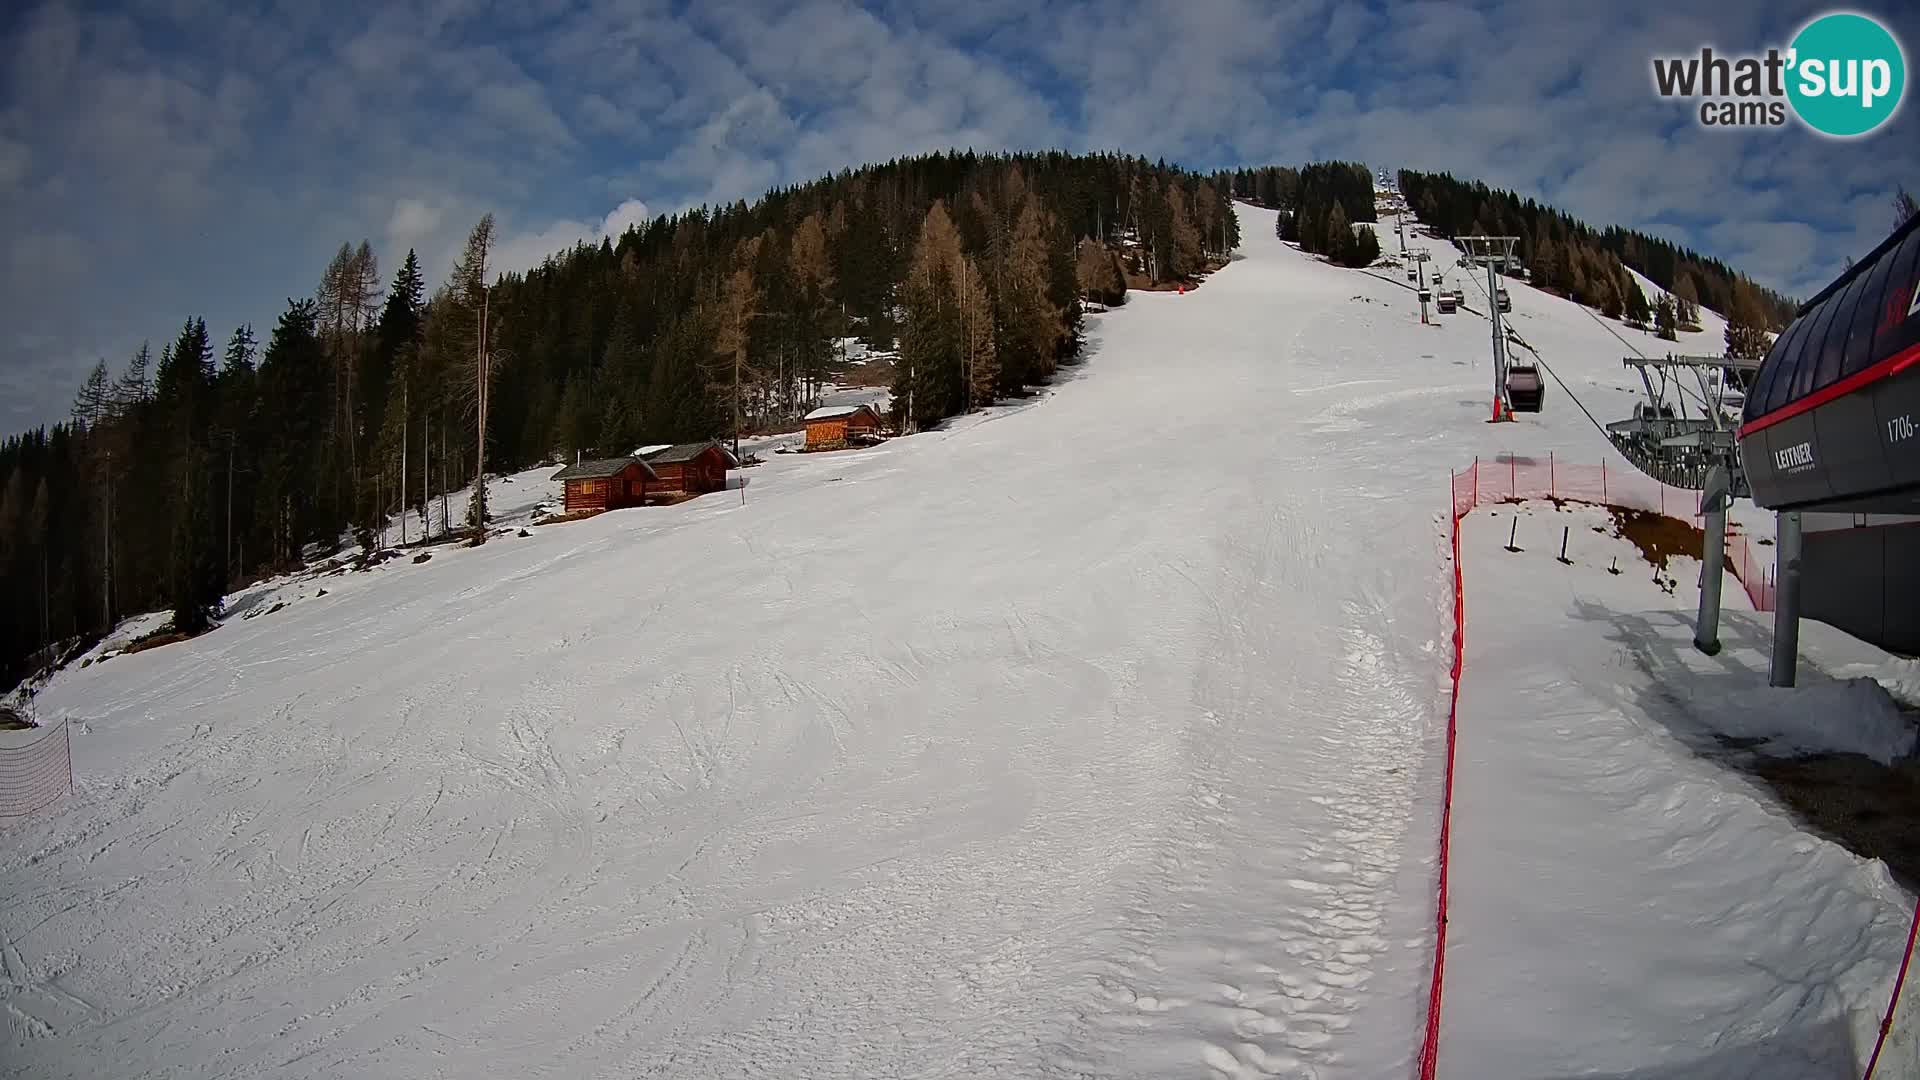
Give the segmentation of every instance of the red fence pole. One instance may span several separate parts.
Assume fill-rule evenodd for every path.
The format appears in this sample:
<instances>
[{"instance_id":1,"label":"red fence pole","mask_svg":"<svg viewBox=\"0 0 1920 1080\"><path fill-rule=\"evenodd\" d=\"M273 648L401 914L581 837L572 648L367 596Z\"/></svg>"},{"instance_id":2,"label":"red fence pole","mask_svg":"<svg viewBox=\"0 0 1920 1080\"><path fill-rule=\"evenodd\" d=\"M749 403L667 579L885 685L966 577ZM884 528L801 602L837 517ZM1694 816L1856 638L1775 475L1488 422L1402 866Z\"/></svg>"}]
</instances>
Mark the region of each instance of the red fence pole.
<instances>
[{"instance_id":1,"label":"red fence pole","mask_svg":"<svg viewBox=\"0 0 1920 1080\"><path fill-rule=\"evenodd\" d=\"M1520 496L1517 484L1517 457L1509 450L1510 465L1511 469L1511 481L1512 487L1509 495L1516 499Z\"/></svg>"},{"instance_id":2,"label":"red fence pole","mask_svg":"<svg viewBox=\"0 0 1920 1080\"><path fill-rule=\"evenodd\" d=\"M1607 491L1607 483L1606 464L1603 457L1601 464L1602 489L1603 503L1606 503L1608 498Z\"/></svg>"},{"instance_id":3,"label":"red fence pole","mask_svg":"<svg viewBox=\"0 0 1920 1080\"><path fill-rule=\"evenodd\" d=\"M1550 487L1550 496L1557 498L1557 485L1554 454L1551 450L1549 455Z\"/></svg>"},{"instance_id":4,"label":"red fence pole","mask_svg":"<svg viewBox=\"0 0 1920 1080\"><path fill-rule=\"evenodd\" d=\"M1479 458L1476 456L1473 467L1473 483L1472 490L1473 494L1470 508L1478 505L1478 474Z\"/></svg>"},{"instance_id":5,"label":"red fence pole","mask_svg":"<svg viewBox=\"0 0 1920 1080\"><path fill-rule=\"evenodd\" d=\"M1864 1080L1872 1080L1877 1063L1889 1033L1897 1001L1906 977L1915 944L1916 936L1920 934L1920 906L1917 906L1900 967L1879 1030L1878 1037L1864 1073Z\"/></svg>"}]
</instances>

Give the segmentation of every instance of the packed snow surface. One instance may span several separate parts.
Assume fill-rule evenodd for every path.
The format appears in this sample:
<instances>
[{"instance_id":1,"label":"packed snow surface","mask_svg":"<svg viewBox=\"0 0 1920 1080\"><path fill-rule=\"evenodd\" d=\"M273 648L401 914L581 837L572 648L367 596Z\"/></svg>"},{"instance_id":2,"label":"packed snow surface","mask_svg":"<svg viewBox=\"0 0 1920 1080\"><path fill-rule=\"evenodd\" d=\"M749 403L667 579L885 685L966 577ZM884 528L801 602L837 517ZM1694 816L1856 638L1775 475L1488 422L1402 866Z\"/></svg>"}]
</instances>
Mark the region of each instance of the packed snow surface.
<instances>
[{"instance_id":1,"label":"packed snow surface","mask_svg":"<svg viewBox=\"0 0 1920 1080\"><path fill-rule=\"evenodd\" d=\"M1089 357L1043 395L869 450L770 457L738 488L667 508L622 511L328 578L276 613L59 676L40 698L41 715L71 720L78 791L54 809L0 832L6 1072L25 1076L1399 1076L1414 1055L1426 995L1452 598L1445 562L1448 469L1510 449L1595 463L1606 445L1554 385L1540 416L1488 426L1487 323L1467 311L1428 327L1399 283L1326 266L1274 240L1272 213L1241 208L1245 255L1193 292L1145 294L1089 323ZM1514 285L1515 322L1602 416L1624 416L1633 398L1610 334L1569 303ZM1820 931L1878 945L1887 904L1847 886ZM1472 878L1522 904L1541 876L1493 857ZM1511 960L1539 940L1467 934L1467 944ZM1859 864L1834 850L1800 873L1851 882ZM1745 847L1756 876L1801 858L1778 845ZM1752 964L1734 975L1746 990L1795 978L1795 970ZM1669 851L1660 887L1695 887L1684 859ZM1721 811L1692 799L1671 810L1702 823ZM1606 903L1638 903L1627 871ZM1488 1032L1448 1020L1453 1045ZM1878 951L1855 982L1886 974Z\"/></svg>"},{"instance_id":2,"label":"packed snow surface","mask_svg":"<svg viewBox=\"0 0 1920 1080\"><path fill-rule=\"evenodd\" d=\"M1771 619L1743 610L1734 588L1720 628L1721 651L1711 658L1693 648L1699 562L1672 560L1673 596L1660 588L1634 546L1611 535L1608 516L1596 508L1530 503L1479 509L1461 523L1467 612L1453 819L1450 935L1439 1076L1451 1078L1584 1075L1798 1080L1856 1075L1885 1005L1913 906L1884 870L1802 830L1764 790L1730 772L1729 751L1757 739L1757 750L1863 753L1883 760L1912 751L1915 730L1873 680L1835 677L1876 651L1822 623L1804 623L1799 687L1767 687ZM1909 1016L1893 1077L1915 1064ZM1568 530L1568 565L1557 560L1563 527ZM1518 513L1517 553L1506 550Z\"/></svg>"}]
</instances>

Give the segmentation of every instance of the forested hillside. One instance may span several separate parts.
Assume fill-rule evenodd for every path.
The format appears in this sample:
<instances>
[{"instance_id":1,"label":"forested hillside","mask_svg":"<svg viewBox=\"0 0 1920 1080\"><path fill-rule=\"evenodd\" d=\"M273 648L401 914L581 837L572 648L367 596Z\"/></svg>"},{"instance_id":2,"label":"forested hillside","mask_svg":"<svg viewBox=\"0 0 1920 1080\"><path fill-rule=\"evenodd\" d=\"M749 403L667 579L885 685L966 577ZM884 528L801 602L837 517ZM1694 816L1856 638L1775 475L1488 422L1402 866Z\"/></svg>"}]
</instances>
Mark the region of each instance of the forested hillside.
<instances>
[{"instance_id":1,"label":"forested hillside","mask_svg":"<svg viewBox=\"0 0 1920 1080\"><path fill-rule=\"evenodd\" d=\"M1672 294L1680 309L1703 305L1724 315L1750 339L1754 329L1782 330L1792 319L1796 306L1793 300L1763 287L1720 261L1647 234L1615 227L1598 230L1554 208L1501 189L1440 174L1401 170L1398 181L1401 193L1420 220L1443 235L1508 235L1520 237L1519 252L1536 286L1556 291L1612 315L1645 318L1649 306L1619 269L1628 266ZM1679 323L1686 324L1686 310L1678 311Z\"/></svg>"},{"instance_id":2,"label":"forested hillside","mask_svg":"<svg viewBox=\"0 0 1920 1080\"><path fill-rule=\"evenodd\" d=\"M1122 155L948 153L890 161L730 205L665 216L597 245L581 244L523 275L494 272L492 218L479 222L449 280L433 289L412 254L387 278L367 243L343 244L314 289L266 320L265 342L245 325L221 338L198 317L112 371L103 360L78 394L71 421L0 443L0 680L11 681L38 664L54 643L97 634L121 614L168 607L183 631L204 626L228 586L337 548L346 533L372 544L374 526L402 505L467 485L474 477L588 452L624 453L643 443L726 436L803 413L835 365L835 339L851 335L896 350L896 424L920 427L1044 381L1080 348L1080 302L1123 303L1128 285L1188 281L1238 244L1226 180Z\"/></svg>"}]
</instances>

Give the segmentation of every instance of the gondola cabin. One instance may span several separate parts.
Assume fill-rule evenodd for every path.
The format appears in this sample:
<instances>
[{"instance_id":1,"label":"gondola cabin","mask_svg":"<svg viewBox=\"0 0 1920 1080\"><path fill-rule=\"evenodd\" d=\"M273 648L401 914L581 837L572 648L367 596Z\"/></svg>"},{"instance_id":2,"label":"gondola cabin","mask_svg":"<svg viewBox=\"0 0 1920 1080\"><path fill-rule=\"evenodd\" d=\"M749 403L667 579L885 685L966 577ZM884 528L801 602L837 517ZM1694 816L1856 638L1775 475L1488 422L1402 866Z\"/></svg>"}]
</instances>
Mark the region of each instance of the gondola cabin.
<instances>
[{"instance_id":1,"label":"gondola cabin","mask_svg":"<svg viewBox=\"0 0 1920 1080\"><path fill-rule=\"evenodd\" d=\"M877 435L880 427L880 419L876 411L866 404L821 407L805 415L805 447L808 451L839 449Z\"/></svg>"},{"instance_id":2,"label":"gondola cabin","mask_svg":"<svg viewBox=\"0 0 1920 1080\"><path fill-rule=\"evenodd\" d=\"M641 460L657 475L657 482L649 485L648 492L671 493L693 495L722 490L726 487L726 471L737 466L734 456L716 441L703 441L651 448L641 453Z\"/></svg>"},{"instance_id":3,"label":"gondola cabin","mask_svg":"<svg viewBox=\"0 0 1920 1080\"><path fill-rule=\"evenodd\" d=\"M1457 310L1457 300L1454 293L1443 290L1438 293L1436 300L1438 312L1442 314L1454 314Z\"/></svg>"},{"instance_id":4,"label":"gondola cabin","mask_svg":"<svg viewBox=\"0 0 1920 1080\"><path fill-rule=\"evenodd\" d=\"M1506 391L1509 404L1514 412L1536 413L1541 411L1544 395L1544 382L1537 366L1516 364L1508 368Z\"/></svg>"},{"instance_id":5,"label":"gondola cabin","mask_svg":"<svg viewBox=\"0 0 1920 1080\"><path fill-rule=\"evenodd\" d=\"M564 505L567 513L607 510L641 505L649 491L649 483L658 479L652 467L635 457L582 460L557 472L551 479L564 482Z\"/></svg>"}]
</instances>

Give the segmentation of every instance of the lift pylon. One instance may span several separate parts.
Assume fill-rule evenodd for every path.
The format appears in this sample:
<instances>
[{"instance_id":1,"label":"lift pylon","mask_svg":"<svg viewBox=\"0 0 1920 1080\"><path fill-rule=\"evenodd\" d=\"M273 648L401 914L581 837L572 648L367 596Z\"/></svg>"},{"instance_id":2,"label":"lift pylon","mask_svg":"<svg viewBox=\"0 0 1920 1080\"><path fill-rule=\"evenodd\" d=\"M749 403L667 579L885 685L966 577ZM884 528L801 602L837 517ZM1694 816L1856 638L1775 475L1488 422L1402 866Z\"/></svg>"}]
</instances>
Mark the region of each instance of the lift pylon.
<instances>
[{"instance_id":1,"label":"lift pylon","mask_svg":"<svg viewBox=\"0 0 1920 1080\"><path fill-rule=\"evenodd\" d=\"M1504 328L1499 305L1496 301L1500 290L1498 271L1511 260L1519 238L1514 236L1494 236L1476 235L1457 237L1456 241L1466 252L1462 265L1480 264L1486 266L1494 376L1493 421L1512 420L1512 409L1507 390L1507 365Z\"/></svg>"}]
</instances>

